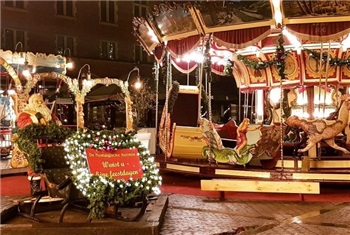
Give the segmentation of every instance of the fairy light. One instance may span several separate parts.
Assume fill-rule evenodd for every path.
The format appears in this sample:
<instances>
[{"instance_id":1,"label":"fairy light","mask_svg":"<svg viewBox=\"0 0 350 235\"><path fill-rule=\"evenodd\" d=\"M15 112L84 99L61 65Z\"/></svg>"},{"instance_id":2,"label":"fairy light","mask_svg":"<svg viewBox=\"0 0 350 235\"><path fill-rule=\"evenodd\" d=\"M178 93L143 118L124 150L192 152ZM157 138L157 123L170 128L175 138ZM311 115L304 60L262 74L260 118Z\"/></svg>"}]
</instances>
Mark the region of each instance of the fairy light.
<instances>
[{"instance_id":1,"label":"fairy light","mask_svg":"<svg viewBox=\"0 0 350 235\"><path fill-rule=\"evenodd\" d=\"M87 134L78 134L68 139L65 143L66 159L73 168L72 173L76 182L78 188L83 194L85 196L89 198L94 198L98 197L101 190L105 190L104 187L109 186L109 190L114 190L113 194L119 192L126 195L135 193L130 191L130 188L135 188L136 192L143 194L146 192L152 192L158 195L160 192L159 186L161 185L162 178L158 175L159 171L154 163L154 157L149 155L149 151L142 146L141 142L137 140L134 136L124 135L107 134L103 132L96 132L92 131ZM83 146L90 146L97 140L96 148L101 149L104 145L99 144L102 139L103 144L118 146L122 145L127 146L128 149L138 149L138 155L140 158L141 167L144 172L143 177L135 180L131 177L127 180L115 180L108 177L92 175L88 169L85 151Z\"/></svg>"}]
</instances>

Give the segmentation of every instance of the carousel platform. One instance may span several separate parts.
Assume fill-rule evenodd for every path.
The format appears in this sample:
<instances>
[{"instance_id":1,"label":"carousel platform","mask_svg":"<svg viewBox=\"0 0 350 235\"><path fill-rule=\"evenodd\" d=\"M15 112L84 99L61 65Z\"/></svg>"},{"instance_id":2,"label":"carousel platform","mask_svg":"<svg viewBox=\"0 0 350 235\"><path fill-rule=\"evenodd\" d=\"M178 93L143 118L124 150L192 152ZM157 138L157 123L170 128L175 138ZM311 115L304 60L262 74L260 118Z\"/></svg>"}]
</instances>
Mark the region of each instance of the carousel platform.
<instances>
[{"instance_id":1,"label":"carousel platform","mask_svg":"<svg viewBox=\"0 0 350 235\"><path fill-rule=\"evenodd\" d=\"M161 171L172 172L183 174L196 175L201 177L201 189L205 191L216 191L220 193L220 197L225 197L225 192L249 192L272 193L290 193L299 194L302 201L305 194L320 194L320 184L326 183L335 184L350 184L350 156L340 157L325 157L320 160L314 159L310 159L308 169L305 171L305 163L300 159L289 156L285 156L283 160L278 160L274 168L270 169L264 169L268 165L257 159L252 160L247 166L234 165L210 163L206 160L199 159L195 160L177 159L166 158L163 156L157 156L156 161Z\"/></svg>"},{"instance_id":2,"label":"carousel platform","mask_svg":"<svg viewBox=\"0 0 350 235\"><path fill-rule=\"evenodd\" d=\"M194 160L190 159L178 159L166 158L162 155L156 157L157 166L162 170L167 171L182 173L199 175L203 177L214 178L235 178L258 179L272 179L281 180L285 179L292 180L309 180L321 182L339 182L350 183L350 156L338 157L322 157L322 160L314 159L310 159L310 168L307 172L303 168L303 163L301 159L285 156L283 161L279 159L273 169L264 169L259 160L253 159L247 166L223 164L210 163L206 160L198 159Z\"/></svg>"}]
</instances>

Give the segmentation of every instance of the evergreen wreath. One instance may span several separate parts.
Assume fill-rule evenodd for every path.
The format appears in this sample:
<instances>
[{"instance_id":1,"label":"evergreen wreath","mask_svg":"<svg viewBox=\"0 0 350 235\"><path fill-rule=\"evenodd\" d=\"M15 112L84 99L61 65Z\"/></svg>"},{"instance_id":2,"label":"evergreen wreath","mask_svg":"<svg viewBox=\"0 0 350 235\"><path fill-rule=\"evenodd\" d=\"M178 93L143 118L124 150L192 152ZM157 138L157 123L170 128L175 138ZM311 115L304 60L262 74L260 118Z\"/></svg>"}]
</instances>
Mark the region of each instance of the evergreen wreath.
<instances>
[{"instance_id":1,"label":"evergreen wreath","mask_svg":"<svg viewBox=\"0 0 350 235\"><path fill-rule=\"evenodd\" d=\"M122 206L131 202L135 199L145 199L151 192L160 193L158 186L161 185L162 179L154 162L154 157L150 155L149 151L135 138L135 132L130 132L126 133L106 130L100 131L93 131L89 130L86 132L77 132L65 141L65 145L66 157L72 170L73 177L72 179L77 188L88 198L90 202L89 206L91 218L100 218L104 217L105 209L110 205ZM111 151L119 149L128 149L137 148L139 153L140 160L143 172L143 177L134 181L131 177L128 181L122 180L117 180L104 176L91 174L88 168L87 157L85 151L86 148Z\"/></svg>"},{"instance_id":2,"label":"evergreen wreath","mask_svg":"<svg viewBox=\"0 0 350 235\"><path fill-rule=\"evenodd\" d=\"M28 164L32 171L39 173L44 169L42 167L43 159L41 159L41 150L35 140L42 139L60 141L64 142L66 138L73 134L74 130L69 128L57 125L55 122L51 122L47 125L39 124L32 124L27 126L22 129L15 130L14 133L15 136L14 141L15 144L18 144L19 149L27 155Z\"/></svg>"}]
</instances>

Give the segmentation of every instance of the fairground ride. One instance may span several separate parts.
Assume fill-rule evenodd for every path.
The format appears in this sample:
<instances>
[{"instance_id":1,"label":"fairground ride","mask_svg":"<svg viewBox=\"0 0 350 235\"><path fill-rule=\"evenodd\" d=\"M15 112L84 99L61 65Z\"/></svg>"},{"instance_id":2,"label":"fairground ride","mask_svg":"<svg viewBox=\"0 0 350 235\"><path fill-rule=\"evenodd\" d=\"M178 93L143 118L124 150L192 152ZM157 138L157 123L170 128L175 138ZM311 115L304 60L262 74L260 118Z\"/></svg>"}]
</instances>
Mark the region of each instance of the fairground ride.
<instances>
[{"instance_id":1,"label":"fairground ride","mask_svg":"<svg viewBox=\"0 0 350 235\"><path fill-rule=\"evenodd\" d=\"M135 35L145 50L156 59L156 78L157 82L161 70L166 80L166 95L167 99L159 126L159 144L163 153L157 160L161 169L172 171L214 177L247 179L258 184L266 180L277 183L296 183L292 193L305 186L312 193L315 182L350 182L350 157L347 150L350 143L348 101L350 74L350 1L307 1L261 0L259 1L209 1L167 2L154 5L150 14L145 18L134 18L133 23ZM248 145L254 145L252 150L247 149L247 155L237 154L237 148L226 147L222 144L221 127L212 123L211 102L211 73L223 75L228 73L233 76L240 91L240 116L250 119L251 126L261 129L248 133ZM172 68L188 74L197 68L197 86L173 83ZM217 181L213 183L203 182L202 187L219 190L227 185ZM201 109L203 97L208 97L206 112ZM255 110L250 114L247 109L248 105L255 106ZM236 132L237 126L233 124L233 128L226 128L230 132ZM232 190L240 190L230 184ZM252 191L259 191L258 187L253 187ZM274 192L279 190L270 188Z\"/></svg>"}]
</instances>

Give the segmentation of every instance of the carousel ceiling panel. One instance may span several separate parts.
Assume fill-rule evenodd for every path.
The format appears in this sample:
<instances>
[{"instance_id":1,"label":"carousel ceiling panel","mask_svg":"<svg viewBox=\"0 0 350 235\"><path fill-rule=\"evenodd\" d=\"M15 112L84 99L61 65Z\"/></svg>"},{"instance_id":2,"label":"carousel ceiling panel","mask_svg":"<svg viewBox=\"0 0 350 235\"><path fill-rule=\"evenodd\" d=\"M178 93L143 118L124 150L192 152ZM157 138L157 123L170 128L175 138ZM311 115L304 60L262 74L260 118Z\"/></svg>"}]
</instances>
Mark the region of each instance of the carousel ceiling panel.
<instances>
[{"instance_id":1,"label":"carousel ceiling panel","mask_svg":"<svg viewBox=\"0 0 350 235\"><path fill-rule=\"evenodd\" d=\"M334 40L345 37L350 31L350 1L344 0L314 0L310 1L292 0L257 0L212 1L208 1L170 2L165 1L159 4L154 5L152 12L146 19L140 19L134 26L135 33L146 50L151 53L157 45L164 42L196 35L202 36L211 33L220 33L234 31L242 29L250 29L253 31L260 27L269 27L277 32L280 32L279 26L281 22L296 36L304 41L314 41L316 42Z\"/></svg>"},{"instance_id":2,"label":"carousel ceiling panel","mask_svg":"<svg viewBox=\"0 0 350 235\"><path fill-rule=\"evenodd\" d=\"M138 39L141 44L146 50L146 51L150 54L159 43L159 40L152 28L146 19L142 18L134 18L133 20L134 34Z\"/></svg>"},{"instance_id":3,"label":"carousel ceiling panel","mask_svg":"<svg viewBox=\"0 0 350 235\"><path fill-rule=\"evenodd\" d=\"M259 1L215 1L203 2L195 5L196 11L200 21L203 26L205 33L219 32L224 31L230 30L251 28L255 27L264 26L269 26L274 23L273 14L271 4L269 0L261 0Z\"/></svg>"},{"instance_id":4,"label":"carousel ceiling panel","mask_svg":"<svg viewBox=\"0 0 350 235\"><path fill-rule=\"evenodd\" d=\"M282 3L282 9L284 17L283 24L310 23L336 22L350 21L350 1L328 0L301 1L299 0L294 1L288 0L284 0Z\"/></svg>"},{"instance_id":5,"label":"carousel ceiling panel","mask_svg":"<svg viewBox=\"0 0 350 235\"><path fill-rule=\"evenodd\" d=\"M174 39L178 39L194 35L200 34L202 32L196 27L199 27L193 16L190 11L191 3L162 3L154 6L152 14L148 18L151 25L156 34L164 41L168 41Z\"/></svg>"}]
</instances>

